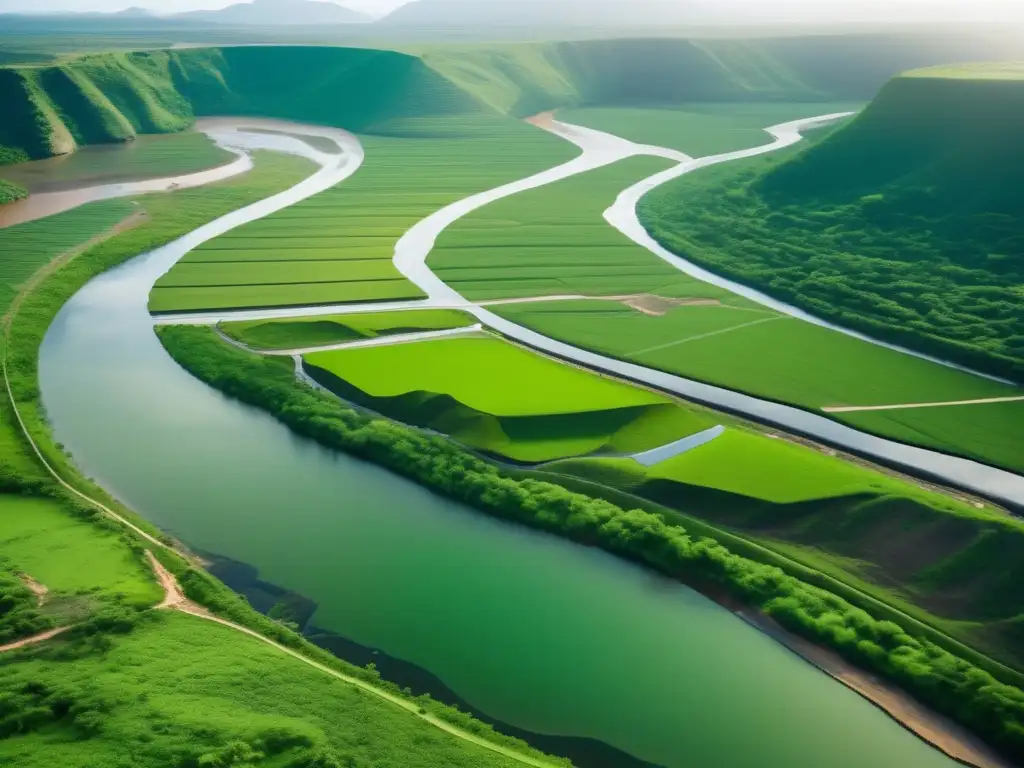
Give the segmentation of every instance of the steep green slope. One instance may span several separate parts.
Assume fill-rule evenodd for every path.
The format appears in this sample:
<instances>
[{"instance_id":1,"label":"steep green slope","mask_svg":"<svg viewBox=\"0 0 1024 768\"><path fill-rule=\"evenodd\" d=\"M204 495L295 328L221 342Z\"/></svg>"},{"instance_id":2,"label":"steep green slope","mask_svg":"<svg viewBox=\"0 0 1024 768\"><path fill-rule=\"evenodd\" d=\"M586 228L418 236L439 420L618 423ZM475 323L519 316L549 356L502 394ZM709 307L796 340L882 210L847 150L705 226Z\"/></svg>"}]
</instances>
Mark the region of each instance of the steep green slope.
<instances>
[{"instance_id":1,"label":"steep green slope","mask_svg":"<svg viewBox=\"0 0 1024 768\"><path fill-rule=\"evenodd\" d=\"M235 114L270 116L339 126L368 135L421 135L480 133L496 112L519 117L561 107L678 105L686 102L858 100L868 98L885 78L908 66L956 59L957 46L948 41L927 46L917 41L878 39L866 36L837 39L739 40L640 39L429 47L418 56L383 50L305 46L238 46L88 55L51 65L0 68L0 99L8 110L0 130L0 162L6 162L4 147L35 158L68 152L85 143L124 141L137 134L182 130L196 115ZM437 119L460 115L460 125Z\"/></svg>"},{"instance_id":2,"label":"steep green slope","mask_svg":"<svg viewBox=\"0 0 1024 768\"><path fill-rule=\"evenodd\" d=\"M652 193L640 207L647 228L665 245L686 257L831 319L905 345L1012 379L1024 377L1024 316L1020 311L1024 266L1024 156L1019 150L1019 135L1024 126L1024 73L1020 68L1002 66L917 72L895 79L859 118L803 152L734 164L693 174Z\"/></svg>"},{"instance_id":3,"label":"steep green slope","mask_svg":"<svg viewBox=\"0 0 1024 768\"><path fill-rule=\"evenodd\" d=\"M426 427L479 450L524 463L537 463L592 453L631 454L653 449L715 426L715 421L705 412L679 405L660 395L568 366L492 337L478 336L389 346L367 347L313 353L305 356L306 369L312 377L347 400L406 423ZM522 388L522 381L544 381L543 388Z\"/></svg>"}]
</instances>

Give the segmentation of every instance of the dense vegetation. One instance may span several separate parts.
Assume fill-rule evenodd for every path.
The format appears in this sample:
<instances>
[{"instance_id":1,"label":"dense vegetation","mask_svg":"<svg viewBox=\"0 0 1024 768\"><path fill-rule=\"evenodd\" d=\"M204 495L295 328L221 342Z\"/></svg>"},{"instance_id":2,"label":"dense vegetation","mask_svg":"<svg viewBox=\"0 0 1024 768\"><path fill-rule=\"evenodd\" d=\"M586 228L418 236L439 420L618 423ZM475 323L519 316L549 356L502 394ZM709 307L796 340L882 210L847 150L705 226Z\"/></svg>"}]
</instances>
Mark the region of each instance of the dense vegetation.
<instances>
[{"instance_id":1,"label":"dense vegetation","mask_svg":"<svg viewBox=\"0 0 1024 768\"><path fill-rule=\"evenodd\" d=\"M0 179L0 205L10 203L24 198L28 196L28 190L16 183L5 179Z\"/></svg>"},{"instance_id":2,"label":"dense vegetation","mask_svg":"<svg viewBox=\"0 0 1024 768\"><path fill-rule=\"evenodd\" d=\"M43 632L53 627L53 621L38 610L38 600L29 588L11 573L0 572L0 646Z\"/></svg>"},{"instance_id":3,"label":"dense vegetation","mask_svg":"<svg viewBox=\"0 0 1024 768\"><path fill-rule=\"evenodd\" d=\"M266 350L297 349L404 334L455 329L474 325L476 321L471 315L457 310L407 310L400 311L355 313L344 315L331 315L300 317L291 319L246 321L222 323L218 328L228 336L252 348Z\"/></svg>"},{"instance_id":4,"label":"dense vegetation","mask_svg":"<svg viewBox=\"0 0 1024 768\"><path fill-rule=\"evenodd\" d=\"M659 240L686 257L844 325L1000 376L1019 379L1024 375L1024 315L1019 311L1024 270L1024 199L1019 181L1024 171L1016 145L1024 117L1024 82L1014 78L954 77L924 73L895 79L863 114L845 128L794 157L738 163L688 176L651 194L641 206L643 221Z\"/></svg>"},{"instance_id":5,"label":"dense vegetation","mask_svg":"<svg viewBox=\"0 0 1024 768\"><path fill-rule=\"evenodd\" d=\"M313 353L305 356L306 370L315 380L348 400L395 419L441 432L468 446L520 462L535 463L590 453L633 454L653 449L714 426L711 416L691 407L676 404L665 397L549 359L496 338L474 337ZM522 381L543 381L543 387L522 387Z\"/></svg>"},{"instance_id":6,"label":"dense vegetation","mask_svg":"<svg viewBox=\"0 0 1024 768\"><path fill-rule=\"evenodd\" d=\"M881 347L807 322L803 322L727 294L720 298L676 306L667 304L656 317L607 301L579 300L498 306L495 311L509 320L586 349L726 388L811 410L880 435L1024 472L1024 456L1019 449L1019 434L1024 402L877 411L825 413L823 408L953 402L1023 396L1024 390Z\"/></svg>"},{"instance_id":7,"label":"dense vegetation","mask_svg":"<svg viewBox=\"0 0 1024 768\"><path fill-rule=\"evenodd\" d=\"M759 608L789 628L819 642L831 646L856 663L897 681L925 702L960 721L1015 757L1024 756L1024 694L927 640L908 635L896 622L878 620L834 595L786 575L783 571L736 555L712 539L693 539L682 527L671 525L659 516L639 510L627 511L609 502L584 496L545 482L510 477L491 464L475 458L445 440L360 415L330 397L296 386L288 364L261 358L224 346L209 329L166 327L159 330L162 341L176 360L200 379L234 397L272 412L292 429L327 445L373 460L434 489L484 511L558 533L647 564L667 574L713 590L721 590Z\"/></svg>"}]
</instances>

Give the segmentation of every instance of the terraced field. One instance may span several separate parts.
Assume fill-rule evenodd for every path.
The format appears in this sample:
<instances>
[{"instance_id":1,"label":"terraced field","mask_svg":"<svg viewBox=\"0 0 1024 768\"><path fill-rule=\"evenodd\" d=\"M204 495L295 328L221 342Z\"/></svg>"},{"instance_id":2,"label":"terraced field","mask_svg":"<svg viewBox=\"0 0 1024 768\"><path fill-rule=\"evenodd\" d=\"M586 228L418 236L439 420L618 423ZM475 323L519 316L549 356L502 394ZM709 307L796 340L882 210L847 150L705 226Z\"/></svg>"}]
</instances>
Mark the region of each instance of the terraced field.
<instances>
[{"instance_id":1,"label":"terraced field","mask_svg":"<svg viewBox=\"0 0 1024 768\"><path fill-rule=\"evenodd\" d=\"M665 306L663 316L647 314L611 302L571 301L499 306L494 311L511 320L551 336L608 355L738 391L816 411L826 407L948 402L1024 395L1021 389L896 352L741 301L726 305ZM859 413L835 413L831 417L879 434L1016 469L1024 469L1024 459L1017 445L1023 402Z\"/></svg>"},{"instance_id":2,"label":"terraced field","mask_svg":"<svg viewBox=\"0 0 1024 768\"><path fill-rule=\"evenodd\" d=\"M490 123L491 135L473 138L363 137L367 160L355 176L335 188L274 215L239 228L196 249L159 282L150 296L153 312L232 308L311 305L420 298L423 294L391 265L395 243L413 224L456 200L531 174L571 158L575 148L530 126L495 118ZM454 130L449 120L420 121L423 130L429 122L437 132Z\"/></svg>"},{"instance_id":3,"label":"terraced field","mask_svg":"<svg viewBox=\"0 0 1024 768\"><path fill-rule=\"evenodd\" d=\"M17 293L17 288L40 268L58 256L86 243L91 239L108 231L139 209L126 200L109 200L93 203L54 217L0 229L0 253L4 254L0 262L0 312L5 312Z\"/></svg>"},{"instance_id":4,"label":"terraced field","mask_svg":"<svg viewBox=\"0 0 1024 768\"><path fill-rule=\"evenodd\" d=\"M230 337L254 349L269 350L294 349L369 339L390 335L452 329L474 325L477 321L470 315L456 310L412 310L405 311L316 316L268 321L229 322L221 324L220 330Z\"/></svg>"},{"instance_id":5,"label":"terraced field","mask_svg":"<svg viewBox=\"0 0 1024 768\"><path fill-rule=\"evenodd\" d=\"M125 181L167 177L194 173L231 162L235 156L219 147L203 133L190 132L178 134L141 136L122 144L84 147L73 153L49 159L4 166L2 173L5 178L23 186L31 192L42 192L70 187L94 185Z\"/></svg>"},{"instance_id":6,"label":"terraced field","mask_svg":"<svg viewBox=\"0 0 1024 768\"><path fill-rule=\"evenodd\" d=\"M640 107L592 107L560 110L556 115L560 120L604 131L639 143L676 149L694 157L701 157L739 150L768 143L772 139L763 129L785 122L822 115L858 110L862 105L858 103L782 103L684 104L673 107L650 108Z\"/></svg>"},{"instance_id":7,"label":"terraced field","mask_svg":"<svg viewBox=\"0 0 1024 768\"><path fill-rule=\"evenodd\" d=\"M308 373L346 399L402 421L442 432L469 446L521 462L534 463L597 452L628 454L649 450L713 426L716 422L702 411L677 405L665 397L565 365L488 336L316 353L305 356ZM523 386L524 382L543 382L543 386Z\"/></svg>"},{"instance_id":8,"label":"terraced field","mask_svg":"<svg viewBox=\"0 0 1024 768\"><path fill-rule=\"evenodd\" d=\"M439 277L469 299L481 300L563 294L614 295L655 292L664 296L721 295L726 292L692 281L609 226L601 216L623 189L672 165L672 161L649 157L636 157L493 203L459 221L443 233L427 262Z\"/></svg>"}]
</instances>

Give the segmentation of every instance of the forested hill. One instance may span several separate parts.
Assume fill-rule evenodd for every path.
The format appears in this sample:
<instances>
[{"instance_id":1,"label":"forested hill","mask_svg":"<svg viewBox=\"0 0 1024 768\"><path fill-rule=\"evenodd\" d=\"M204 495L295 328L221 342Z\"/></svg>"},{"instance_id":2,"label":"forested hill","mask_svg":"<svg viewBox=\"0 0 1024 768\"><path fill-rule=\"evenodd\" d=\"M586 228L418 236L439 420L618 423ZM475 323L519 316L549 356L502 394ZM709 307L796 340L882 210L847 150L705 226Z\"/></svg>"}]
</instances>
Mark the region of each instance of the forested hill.
<instances>
[{"instance_id":1,"label":"forested hill","mask_svg":"<svg viewBox=\"0 0 1024 768\"><path fill-rule=\"evenodd\" d=\"M952 60L969 51L976 42L925 38L853 36L760 40L605 40L468 47L431 47L419 57L391 51L336 47L240 46L88 55L44 65L0 68L0 98L5 110L0 126L0 163L72 152L79 145L127 140L137 134L181 131L199 115L248 114L326 123L362 133L420 133L438 130L437 117L463 116L461 128L447 120L446 130L478 131L489 117L521 117L544 110L583 105L677 105L684 102L759 101L845 101L870 99L891 75L906 67Z\"/></svg>"},{"instance_id":2,"label":"forested hill","mask_svg":"<svg viewBox=\"0 0 1024 768\"><path fill-rule=\"evenodd\" d=\"M973 65L911 72L893 80L861 115L822 141L792 155L735 165L664 188L643 204L648 226L673 249L816 313L879 336L998 375L1024 381L1024 154L1020 149L1024 126L1024 65Z\"/></svg>"}]
</instances>

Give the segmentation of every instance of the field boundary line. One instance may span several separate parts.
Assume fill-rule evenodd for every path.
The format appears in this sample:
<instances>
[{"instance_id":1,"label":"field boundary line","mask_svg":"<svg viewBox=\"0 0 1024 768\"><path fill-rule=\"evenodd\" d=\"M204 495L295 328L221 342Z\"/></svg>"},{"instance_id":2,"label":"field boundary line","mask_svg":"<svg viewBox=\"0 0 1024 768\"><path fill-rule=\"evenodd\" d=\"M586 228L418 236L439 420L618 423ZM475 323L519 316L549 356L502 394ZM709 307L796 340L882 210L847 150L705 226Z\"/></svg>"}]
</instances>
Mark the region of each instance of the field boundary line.
<instances>
[{"instance_id":1,"label":"field boundary line","mask_svg":"<svg viewBox=\"0 0 1024 768\"><path fill-rule=\"evenodd\" d=\"M705 339L717 336L741 329L776 321L793 319L785 316L779 315L774 317L764 318L723 329L718 330L678 340L668 343L645 349L632 352L625 356L629 357L633 357L670 348L691 342Z\"/></svg>"},{"instance_id":2,"label":"field boundary line","mask_svg":"<svg viewBox=\"0 0 1024 768\"><path fill-rule=\"evenodd\" d=\"M844 413L878 411L899 410L944 407L979 405L988 404L1018 402L1024 401L1024 396L1014 396L1012 397L1005 397L971 400L925 403L918 403L876 406L846 406L824 407L820 410L827 413Z\"/></svg>"}]
</instances>

